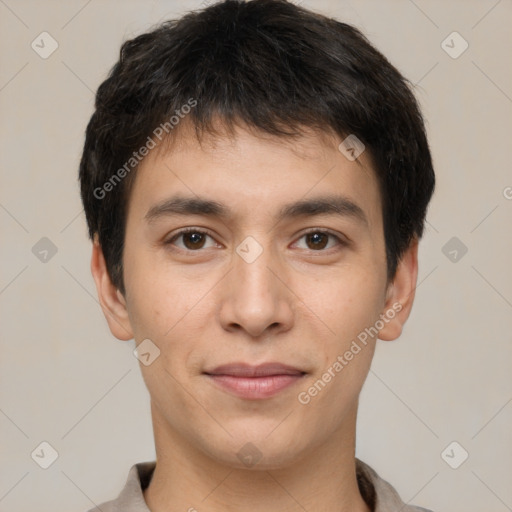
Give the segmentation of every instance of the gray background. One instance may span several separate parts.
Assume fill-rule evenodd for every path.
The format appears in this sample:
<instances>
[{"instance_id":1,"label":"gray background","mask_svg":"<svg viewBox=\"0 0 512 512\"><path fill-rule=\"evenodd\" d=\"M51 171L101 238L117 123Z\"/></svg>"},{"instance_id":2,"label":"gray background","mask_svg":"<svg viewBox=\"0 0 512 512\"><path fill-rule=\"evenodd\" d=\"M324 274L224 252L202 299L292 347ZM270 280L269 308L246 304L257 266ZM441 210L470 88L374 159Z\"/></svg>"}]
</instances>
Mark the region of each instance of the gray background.
<instances>
[{"instance_id":1,"label":"gray background","mask_svg":"<svg viewBox=\"0 0 512 512\"><path fill-rule=\"evenodd\" d=\"M512 511L512 428L512 282L511 263L512 178L510 156L512 125L512 4L511 0L432 1L420 0L306 1L302 4L360 27L370 39L415 85L426 117L438 182L420 252L419 284L413 312L401 338L394 342L379 341L374 364L362 393L356 453L396 487L403 499L441 512ZM155 458L148 397L133 351L134 342L119 342L111 336L99 306L89 269L90 251L78 189L77 170L86 124L92 112L93 93L117 58L121 43L155 24L201 5L195 1L48 1L0 0L0 164L1 174L0 205L1 250L0 297L1 318L0 401L0 511L84 511L120 492L132 463ZM45 60L31 46L32 41L49 50L50 40L40 41L45 30L58 42L58 49ZM39 444L46 440L59 454L47 470L38 466L50 452ZM464 44L455 31L470 45L457 59ZM465 449L470 455L461 465Z\"/></svg>"}]
</instances>

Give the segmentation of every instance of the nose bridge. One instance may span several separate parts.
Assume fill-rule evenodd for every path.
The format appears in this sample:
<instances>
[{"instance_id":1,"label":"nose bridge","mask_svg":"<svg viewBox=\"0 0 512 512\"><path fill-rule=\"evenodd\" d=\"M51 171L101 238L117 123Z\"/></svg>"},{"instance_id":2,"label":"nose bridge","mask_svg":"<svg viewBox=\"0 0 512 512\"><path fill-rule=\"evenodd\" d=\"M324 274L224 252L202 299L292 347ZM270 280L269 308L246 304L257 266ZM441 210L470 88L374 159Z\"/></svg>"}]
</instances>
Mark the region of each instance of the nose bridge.
<instances>
[{"instance_id":1,"label":"nose bridge","mask_svg":"<svg viewBox=\"0 0 512 512\"><path fill-rule=\"evenodd\" d=\"M273 250L269 243L262 240L263 237L259 237L262 242L261 244L254 236L248 236L237 247L234 262L235 277L238 281L239 288L237 291L240 295L238 300L245 300L257 304L260 300L271 306L268 302L274 300L275 275L269 268L276 264L273 257ZM261 308L263 304L258 305Z\"/></svg>"},{"instance_id":2,"label":"nose bridge","mask_svg":"<svg viewBox=\"0 0 512 512\"><path fill-rule=\"evenodd\" d=\"M232 328L235 324L247 331L253 336L258 336L269 327L275 324L288 327L291 320L291 307L285 285L275 276L280 274L278 258L274 258L274 252L269 242L260 237L262 243L252 236L247 236L236 248L236 254L234 254L233 269L231 273L229 291L221 310L222 320L225 328Z\"/></svg>"}]
</instances>

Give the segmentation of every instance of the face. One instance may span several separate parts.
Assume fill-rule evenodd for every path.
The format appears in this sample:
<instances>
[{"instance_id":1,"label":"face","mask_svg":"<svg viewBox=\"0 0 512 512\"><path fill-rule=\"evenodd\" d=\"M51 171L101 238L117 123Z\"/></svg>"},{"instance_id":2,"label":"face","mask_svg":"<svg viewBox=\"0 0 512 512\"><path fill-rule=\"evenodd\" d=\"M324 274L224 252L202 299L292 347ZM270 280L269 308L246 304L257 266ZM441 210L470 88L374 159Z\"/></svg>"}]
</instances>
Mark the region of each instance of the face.
<instances>
[{"instance_id":1,"label":"face","mask_svg":"<svg viewBox=\"0 0 512 512\"><path fill-rule=\"evenodd\" d=\"M405 273L400 265L395 282L387 283L381 200L375 175L365 152L352 162L338 150L339 140L311 133L293 142L257 134L238 128L235 137L205 138L200 145L190 131L183 129L170 150L150 153L139 167L130 198L124 252L125 296L106 292L107 284L97 286L113 333L120 339L150 340L148 360L159 354L149 365L141 364L141 371L151 396L153 416L173 438L182 440L205 455L232 466L244 467L241 452L254 450L262 457L257 467L285 467L330 441L346 435L374 352L376 325L383 340L398 337L415 279L415 258L411 258ZM92 263L97 283L101 272ZM401 298L402 306L389 313Z\"/></svg>"}]
</instances>

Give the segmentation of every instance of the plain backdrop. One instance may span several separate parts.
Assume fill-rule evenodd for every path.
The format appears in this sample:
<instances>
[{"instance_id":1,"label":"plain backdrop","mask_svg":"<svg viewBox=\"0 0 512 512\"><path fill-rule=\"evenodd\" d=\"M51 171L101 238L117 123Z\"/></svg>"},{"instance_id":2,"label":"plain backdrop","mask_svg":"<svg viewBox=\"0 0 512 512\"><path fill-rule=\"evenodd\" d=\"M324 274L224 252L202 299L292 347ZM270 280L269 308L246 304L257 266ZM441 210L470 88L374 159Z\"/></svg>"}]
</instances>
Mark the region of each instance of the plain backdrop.
<instances>
[{"instance_id":1,"label":"plain backdrop","mask_svg":"<svg viewBox=\"0 0 512 512\"><path fill-rule=\"evenodd\" d=\"M427 228L420 250L419 282L414 309L401 338L393 342L379 341L372 369L361 395L356 454L394 485L404 500L441 512L504 512L512 509L512 333L512 229L512 176L510 158L512 127L512 5L510 0L414 0L306 0L303 5L358 26L414 85L424 112L437 175L437 189L429 211ZM92 113L94 92L118 57L120 44L159 22L200 6L200 1L46 1L0 0L0 149L1 307L0 398L0 512L82 512L120 493L131 464L155 458L148 397L131 342L121 342L112 337L99 306L89 267L91 249L79 196L77 171L86 123ZM35 453L51 453L50 444L59 456L47 470L39 466ZM59 46L47 59L40 56L53 45Z\"/></svg>"}]
</instances>

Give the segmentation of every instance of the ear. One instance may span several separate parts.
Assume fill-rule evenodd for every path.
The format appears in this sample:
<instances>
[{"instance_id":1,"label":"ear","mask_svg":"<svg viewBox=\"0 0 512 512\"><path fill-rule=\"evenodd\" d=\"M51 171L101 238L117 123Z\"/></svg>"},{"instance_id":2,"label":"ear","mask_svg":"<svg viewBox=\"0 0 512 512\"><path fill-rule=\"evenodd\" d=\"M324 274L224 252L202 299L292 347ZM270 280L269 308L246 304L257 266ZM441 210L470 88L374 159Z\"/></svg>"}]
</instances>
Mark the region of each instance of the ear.
<instances>
[{"instance_id":1,"label":"ear","mask_svg":"<svg viewBox=\"0 0 512 512\"><path fill-rule=\"evenodd\" d=\"M396 273L394 277L387 287L385 306L381 316L384 326L379 332L378 338L385 341L392 341L400 336L404 325L409 316L414 301L418 270L418 239L414 238L398 264Z\"/></svg>"},{"instance_id":2,"label":"ear","mask_svg":"<svg viewBox=\"0 0 512 512\"><path fill-rule=\"evenodd\" d=\"M105 260L102 249L99 243L97 236L95 236L93 243L91 262L91 270L96 286L100 304L112 334L120 340L126 341L133 338L133 333L129 319L125 299L119 290L114 286L108 273Z\"/></svg>"}]
</instances>

